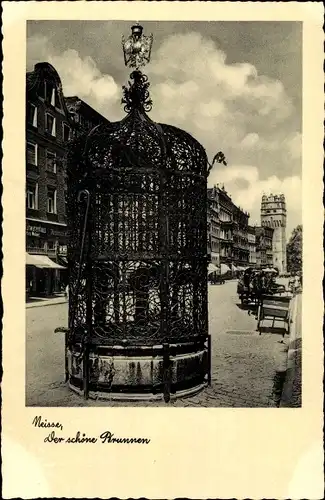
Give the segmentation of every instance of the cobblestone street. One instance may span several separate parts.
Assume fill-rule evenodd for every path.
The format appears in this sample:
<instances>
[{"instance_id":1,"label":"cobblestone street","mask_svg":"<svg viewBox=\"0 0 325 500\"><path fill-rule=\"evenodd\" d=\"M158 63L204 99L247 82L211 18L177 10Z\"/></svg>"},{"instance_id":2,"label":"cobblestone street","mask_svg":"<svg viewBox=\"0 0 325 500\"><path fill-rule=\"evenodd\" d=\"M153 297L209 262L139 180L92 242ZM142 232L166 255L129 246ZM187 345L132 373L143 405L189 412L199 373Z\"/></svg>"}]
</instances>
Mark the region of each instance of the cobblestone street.
<instances>
[{"instance_id":1,"label":"cobblestone street","mask_svg":"<svg viewBox=\"0 0 325 500\"><path fill-rule=\"evenodd\" d=\"M255 317L240 307L236 291L237 281L230 281L222 285L209 286L209 326L212 339L212 386L195 396L171 401L168 406L181 407L273 407L277 404L273 392L275 373L284 369L287 353L286 338L285 343L281 343L282 335L274 333L257 334ZM147 402L142 403L93 400L84 401L82 397L75 394L64 384L64 339L63 334L54 333L55 327L67 325L67 304L58 304L46 307L38 307L27 309L27 334L26 405L31 406L167 406L163 401Z\"/></svg>"}]
</instances>

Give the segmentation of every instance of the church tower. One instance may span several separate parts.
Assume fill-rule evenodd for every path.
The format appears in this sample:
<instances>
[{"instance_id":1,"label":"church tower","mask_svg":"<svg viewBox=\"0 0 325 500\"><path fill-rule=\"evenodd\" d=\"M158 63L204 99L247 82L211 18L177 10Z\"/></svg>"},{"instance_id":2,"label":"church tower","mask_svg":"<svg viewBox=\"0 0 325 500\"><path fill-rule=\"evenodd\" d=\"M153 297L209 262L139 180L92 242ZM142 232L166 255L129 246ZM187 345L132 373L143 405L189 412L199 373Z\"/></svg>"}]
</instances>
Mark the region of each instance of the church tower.
<instances>
[{"instance_id":1,"label":"church tower","mask_svg":"<svg viewBox=\"0 0 325 500\"><path fill-rule=\"evenodd\" d=\"M286 208L285 197L283 194L277 195L270 194L269 196L263 195L261 203L261 226L268 226L274 228L272 245L273 257L273 266L277 268L280 273L286 272Z\"/></svg>"}]
</instances>

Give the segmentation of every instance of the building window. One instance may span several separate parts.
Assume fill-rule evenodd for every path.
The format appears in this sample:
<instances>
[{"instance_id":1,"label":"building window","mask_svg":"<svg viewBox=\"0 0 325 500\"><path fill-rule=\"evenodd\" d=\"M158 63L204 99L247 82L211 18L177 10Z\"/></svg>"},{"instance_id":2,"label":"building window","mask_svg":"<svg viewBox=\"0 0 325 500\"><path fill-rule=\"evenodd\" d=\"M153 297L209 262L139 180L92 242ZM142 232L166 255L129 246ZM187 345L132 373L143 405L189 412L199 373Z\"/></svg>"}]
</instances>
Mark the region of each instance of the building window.
<instances>
[{"instance_id":1,"label":"building window","mask_svg":"<svg viewBox=\"0 0 325 500\"><path fill-rule=\"evenodd\" d=\"M26 188L26 208L28 209L32 209L36 210L38 207L38 184L28 184Z\"/></svg>"},{"instance_id":2,"label":"building window","mask_svg":"<svg viewBox=\"0 0 325 500\"><path fill-rule=\"evenodd\" d=\"M47 132L53 136L56 136L56 122L55 117L48 113L46 113L45 116L45 128L46 132Z\"/></svg>"},{"instance_id":3,"label":"building window","mask_svg":"<svg viewBox=\"0 0 325 500\"><path fill-rule=\"evenodd\" d=\"M37 127L37 106L31 103L28 103L27 108L27 123L35 127Z\"/></svg>"},{"instance_id":4,"label":"building window","mask_svg":"<svg viewBox=\"0 0 325 500\"><path fill-rule=\"evenodd\" d=\"M50 152L51 151L46 151L46 168L49 172L56 173L56 153Z\"/></svg>"},{"instance_id":5,"label":"building window","mask_svg":"<svg viewBox=\"0 0 325 500\"><path fill-rule=\"evenodd\" d=\"M70 139L70 128L67 124L63 123L63 142L68 142Z\"/></svg>"},{"instance_id":6,"label":"building window","mask_svg":"<svg viewBox=\"0 0 325 500\"><path fill-rule=\"evenodd\" d=\"M54 88L52 89L51 98L51 104L53 107L60 108L60 103L58 91L56 88Z\"/></svg>"},{"instance_id":7,"label":"building window","mask_svg":"<svg viewBox=\"0 0 325 500\"><path fill-rule=\"evenodd\" d=\"M51 104L54 108L55 104L55 88L52 88L51 97Z\"/></svg>"},{"instance_id":8,"label":"building window","mask_svg":"<svg viewBox=\"0 0 325 500\"><path fill-rule=\"evenodd\" d=\"M61 108L61 104L59 96L59 93L57 89L55 89L55 107L59 109Z\"/></svg>"},{"instance_id":9,"label":"building window","mask_svg":"<svg viewBox=\"0 0 325 500\"><path fill-rule=\"evenodd\" d=\"M50 187L48 187L47 206L47 212L52 214L56 214L57 213L56 206L56 191L54 188Z\"/></svg>"},{"instance_id":10,"label":"building window","mask_svg":"<svg viewBox=\"0 0 325 500\"><path fill-rule=\"evenodd\" d=\"M37 144L31 142L27 142L26 147L27 159L27 163L33 165L37 165Z\"/></svg>"},{"instance_id":11,"label":"building window","mask_svg":"<svg viewBox=\"0 0 325 500\"><path fill-rule=\"evenodd\" d=\"M46 100L47 102L52 104L53 89L53 85L51 83L47 82L46 83Z\"/></svg>"},{"instance_id":12,"label":"building window","mask_svg":"<svg viewBox=\"0 0 325 500\"><path fill-rule=\"evenodd\" d=\"M47 81L43 80L40 82L39 91L39 96L44 99L46 98L46 89L47 87L46 82Z\"/></svg>"}]
</instances>

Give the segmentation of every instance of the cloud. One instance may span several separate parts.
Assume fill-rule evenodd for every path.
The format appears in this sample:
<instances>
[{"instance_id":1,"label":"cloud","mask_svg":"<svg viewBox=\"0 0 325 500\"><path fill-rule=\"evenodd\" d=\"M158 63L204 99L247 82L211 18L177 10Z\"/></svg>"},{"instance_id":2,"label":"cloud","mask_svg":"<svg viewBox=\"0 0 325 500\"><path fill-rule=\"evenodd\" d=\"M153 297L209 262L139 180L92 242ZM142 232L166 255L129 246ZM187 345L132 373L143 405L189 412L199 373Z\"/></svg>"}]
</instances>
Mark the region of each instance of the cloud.
<instances>
[{"instance_id":1,"label":"cloud","mask_svg":"<svg viewBox=\"0 0 325 500\"><path fill-rule=\"evenodd\" d=\"M297 159L299 160L301 159L302 151L302 137L301 133L294 133L294 134L290 136L286 139L285 144L288 150L290 157L295 160Z\"/></svg>"},{"instance_id":2,"label":"cloud","mask_svg":"<svg viewBox=\"0 0 325 500\"><path fill-rule=\"evenodd\" d=\"M111 75L103 75L100 71L91 57L81 58L76 50L69 49L60 55L51 57L50 61L57 70L60 75L65 95L77 95L81 98L96 102L98 106L102 107L106 103L114 102L118 100L120 90Z\"/></svg>"},{"instance_id":3,"label":"cloud","mask_svg":"<svg viewBox=\"0 0 325 500\"><path fill-rule=\"evenodd\" d=\"M260 143L260 138L258 134L256 133L248 133L240 143L241 147L246 148L244 149L249 149L253 148Z\"/></svg>"},{"instance_id":4,"label":"cloud","mask_svg":"<svg viewBox=\"0 0 325 500\"><path fill-rule=\"evenodd\" d=\"M113 114L114 107L120 100L120 89L112 76L107 74L102 74L94 60L90 56L81 57L77 51L73 49L68 49L57 55L47 38L42 36L34 36L28 39L28 55L29 65L34 66L37 62L44 61L51 63L60 75L65 96L76 95L92 106L98 111L106 114L108 109Z\"/></svg>"},{"instance_id":5,"label":"cloud","mask_svg":"<svg viewBox=\"0 0 325 500\"><path fill-rule=\"evenodd\" d=\"M294 105L282 82L259 73L257 67L245 62L228 64L226 53L217 46L213 39L192 30L186 33L161 36L159 45L155 46L151 62L145 69L151 83L150 92L154 103L150 117L159 122L172 124L186 130L202 143L210 159L220 150L225 153L229 165L225 170L218 165L211 171L209 183L224 182L236 202L251 212L253 218L259 221L260 200L263 190L267 193L271 191L284 193L287 199L289 229L301 221L301 142L300 124L296 122ZM78 47L62 45L61 50L56 50L48 38L36 34L28 39L28 65L47 60L52 63L61 77L65 95L78 95L110 120L118 120L124 115L120 104L121 90L117 77L116 61L111 63L105 52L105 65L102 50L92 49L92 57L83 55L82 44ZM98 55L99 61L97 65L94 53ZM99 69L99 63L105 71Z\"/></svg>"},{"instance_id":6,"label":"cloud","mask_svg":"<svg viewBox=\"0 0 325 500\"><path fill-rule=\"evenodd\" d=\"M256 166L244 165L233 165L228 167L217 169L213 169L209 177L208 183L211 187L216 184L224 185L227 191L235 203L250 213L250 224L256 223L260 225L260 212L261 198L263 194L284 194L286 199L287 217L287 237L289 237L294 227L301 223L301 212L302 182L299 176L288 177L281 179L272 174L268 179L261 180L259 176L259 171Z\"/></svg>"},{"instance_id":7,"label":"cloud","mask_svg":"<svg viewBox=\"0 0 325 500\"><path fill-rule=\"evenodd\" d=\"M220 149L224 152L230 162L259 165L260 177L268 179L271 168L279 178L289 175L300 175L299 132L292 128L291 120L294 113L293 103L280 81L259 74L256 66L246 63L228 64L226 54L217 47L213 40L206 38L197 32L182 34L175 34L166 38L158 49L148 69L151 85L151 92L154 104L152 114L154 120L172 123L188 131L204 145L210 158Z\"/></svg>"}]
</instances>

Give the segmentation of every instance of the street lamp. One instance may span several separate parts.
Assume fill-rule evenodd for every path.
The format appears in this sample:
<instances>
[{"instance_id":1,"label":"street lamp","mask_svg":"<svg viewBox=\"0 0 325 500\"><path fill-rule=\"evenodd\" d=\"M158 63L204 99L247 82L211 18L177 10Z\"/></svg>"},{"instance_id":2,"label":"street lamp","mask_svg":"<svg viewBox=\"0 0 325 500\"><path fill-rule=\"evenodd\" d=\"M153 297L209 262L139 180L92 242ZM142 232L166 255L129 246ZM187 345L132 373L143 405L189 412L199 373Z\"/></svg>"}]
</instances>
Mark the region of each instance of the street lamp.
<instances>
[{"instance_id":1,"label":"street lamp","mask_svg":"<svg viewBox=\"0 0 325 500\"><path fill-rule=\"evenodd\" d=\"M126 40L122 34L122 44L124 56L125 65L131 68L135 68L136 70L150 62L151 51L152 47L153 39L153 35L145 36L143 33L143 27L137 23L131 27L131 34Z\"/></svg>"}]
</instances>

